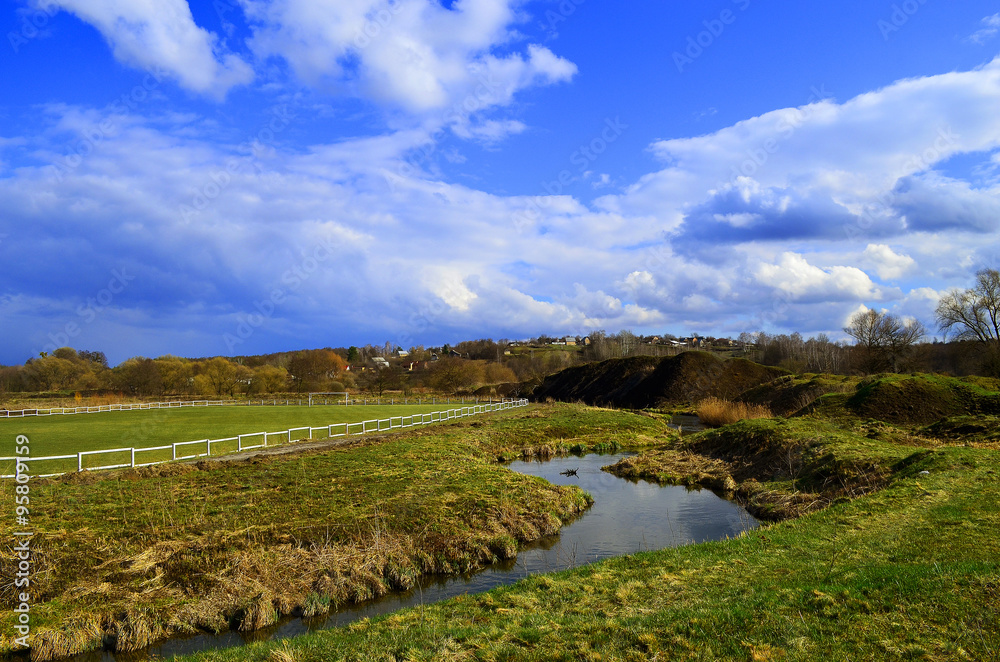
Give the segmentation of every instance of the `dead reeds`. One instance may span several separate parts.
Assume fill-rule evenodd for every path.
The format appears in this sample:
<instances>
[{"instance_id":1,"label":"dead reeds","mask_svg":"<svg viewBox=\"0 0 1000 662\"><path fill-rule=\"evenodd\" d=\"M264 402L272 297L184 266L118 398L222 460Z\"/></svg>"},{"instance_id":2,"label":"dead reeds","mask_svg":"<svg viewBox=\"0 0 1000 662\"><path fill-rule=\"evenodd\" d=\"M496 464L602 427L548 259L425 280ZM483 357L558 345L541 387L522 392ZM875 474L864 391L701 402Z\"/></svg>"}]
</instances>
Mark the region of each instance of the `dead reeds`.
<instances>
[{"instance_id":1,"label":"dead reeds","mask_svg":"<svg viewBox=\"0 0 1000 662\"><path fill-rule=\"evenodd\" d=\"M719 427L743 420L754 419L767 419L775 417L767 405L758 405L741 402L734 402L713 397L709 397L697 403L696 411L699 418L704 424L713 427Z\"/></svg>"}]
</instances>

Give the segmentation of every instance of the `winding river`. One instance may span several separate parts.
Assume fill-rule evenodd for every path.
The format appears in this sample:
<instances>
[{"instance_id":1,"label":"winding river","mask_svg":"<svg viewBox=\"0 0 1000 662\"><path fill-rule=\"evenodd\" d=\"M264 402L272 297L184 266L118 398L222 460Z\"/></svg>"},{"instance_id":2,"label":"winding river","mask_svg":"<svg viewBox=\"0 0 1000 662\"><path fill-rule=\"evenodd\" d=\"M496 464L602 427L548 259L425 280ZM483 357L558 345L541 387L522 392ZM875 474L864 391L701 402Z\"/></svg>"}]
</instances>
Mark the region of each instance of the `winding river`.
<instances>
[{"instance_id":1,"label":"winding river","mask_svg":"<svg viewBox=\"0 0 1000 662\"><path fill-rule=\"evenodd\" d=\"M615 463L625 455L592 455L570 456L542 462L512 462L508 468L521 473L541 477L555 484L580 486L594 497L595 503L584 515L563 528L559 534L541 539L521 550L515 560L494 565L468 575L426 578L410 591L392 594L368 603L346 607L325 616L311 619L289 618L270 628L252 633L231 632L172 639L137 653L92 652L69 658L75 662L133 662L241 645L251 641L286 638L314 630L341 626L360 619L373 617L407 607L435 602L459 595L483 592L499 586L511 584L531 574L557 571L616 556L730 537L758 526L758 522L739 506L708 491L624 480L602 471L600 467ZM561 472L576 468L577 475L565 476Z\"/></svg>"}]
</instances>

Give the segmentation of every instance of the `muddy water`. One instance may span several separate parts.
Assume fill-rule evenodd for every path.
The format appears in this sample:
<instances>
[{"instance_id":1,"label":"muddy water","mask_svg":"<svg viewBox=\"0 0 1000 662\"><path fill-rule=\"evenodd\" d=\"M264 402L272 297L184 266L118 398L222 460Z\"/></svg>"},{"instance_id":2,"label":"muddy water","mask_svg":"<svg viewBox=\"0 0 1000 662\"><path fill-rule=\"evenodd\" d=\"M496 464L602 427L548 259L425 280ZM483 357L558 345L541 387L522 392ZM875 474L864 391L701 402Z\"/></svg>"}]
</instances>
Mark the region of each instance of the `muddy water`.
<instances>
[{"instance_id":1,"label":"muddy water","mask_svg":"<svg viewBox=\"0 0 1000 662\"><path fill-rule=\"evenodd\" d=\"M459 595L483 592L495 587L513 583L531 574L557 571L615 556L731 537L758 526L756 520L734 503L724 500L707 490L693 491L677 486L662 487L644 482L630 482L601 471L601 467L618 462L624 455L589 455L582 457L571 456L544 462L515 462L510 465L511 470L543 478L555 484L580 486L594 497L595 503L584 515L562 529L559 535L544 538L520 551L516 559L464 576L427 578L409 592L393 594L369 603L344 608L327 616L311 619L290 618L268 629L252 633L228 633L177 638L134 654L92 653L70 658L76 662L121 662L192 653L197 651L237 646L251 641L286 638L313 630L341 626L356 620L382 615L402 608L435 602ZM561 472L576 468L577 476L564 476Z\"/></svg>"}]
</instances>

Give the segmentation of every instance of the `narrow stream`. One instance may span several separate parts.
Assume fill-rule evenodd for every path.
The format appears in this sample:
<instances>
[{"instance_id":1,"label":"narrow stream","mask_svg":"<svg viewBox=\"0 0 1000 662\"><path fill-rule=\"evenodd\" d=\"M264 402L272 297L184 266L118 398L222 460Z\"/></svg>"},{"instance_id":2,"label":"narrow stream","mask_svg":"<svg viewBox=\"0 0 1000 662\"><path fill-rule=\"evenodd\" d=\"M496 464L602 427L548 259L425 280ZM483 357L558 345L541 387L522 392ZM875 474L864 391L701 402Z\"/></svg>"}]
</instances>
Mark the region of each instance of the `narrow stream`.
<instances>
[{"instance_id":1,"label":"narrow stream","mask_svg":"<svg viewBox=\"0 0 1000 662\"><path fill-rule=\"evenodd\" d=\"M514 471L540 477L558 485L577 485L591 494L596 502L584 515L562 529L560 534L540 539L519 552L516 560L494 565L468 575L426 578L410 591L392 594L368 603L346 607L328 615L311 619L287 618L273 627L250 633L229 632L218 635L208 634L170 640L136 653L93 652L69 658L75 662L132 662L242 645L247 642L291 637L314 630L342 626L357 620L378 616L406 607L428 604L464 594L480 593L499 586L511 584L529 575L563 570L610 557L730 537L758 526L757 521L740 507L706 490L691 490L678 486L663 487L644 482L631 482L601 471L601 467L615 463L626 455L592 455L582 457L570 456L543 462L513 462L508 466ZM564 476L560 472L576 468L578 476Z\"/></svg>"},{"instance_id":2,"label":"narrow stream","mask_svg":"<svg viewBox=\"0 0 1000 662\"><path fill-rule=\"evenodd\" d=\"M693 414L674 414L671 418L671 422L667 425L681 432L682 435L690 434L704 430L706 427L701 421L697 415Z\"/></svg>"}]
</instances>

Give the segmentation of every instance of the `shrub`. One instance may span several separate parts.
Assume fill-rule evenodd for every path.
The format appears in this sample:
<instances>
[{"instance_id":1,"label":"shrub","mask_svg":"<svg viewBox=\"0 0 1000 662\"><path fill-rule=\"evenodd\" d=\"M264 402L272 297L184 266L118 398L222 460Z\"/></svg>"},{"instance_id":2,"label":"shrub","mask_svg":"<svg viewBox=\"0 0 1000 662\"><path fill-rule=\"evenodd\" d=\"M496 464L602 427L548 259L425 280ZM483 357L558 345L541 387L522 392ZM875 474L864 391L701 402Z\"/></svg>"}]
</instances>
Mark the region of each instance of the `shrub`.
<instances>
[{"instance_id":1,"label":"shrub","mask_svg":"<svg viewBox=\"0 0 1000 662\"><path fill-rule=\"evenodd\" d=\"M696 409L699 419L708 426L717 427L734 423L741 420L770 418L774 417L770 409L765 405L757 405L740 402L734 402L710 397L699 402Z\"/></svg>"}]
</instances>

